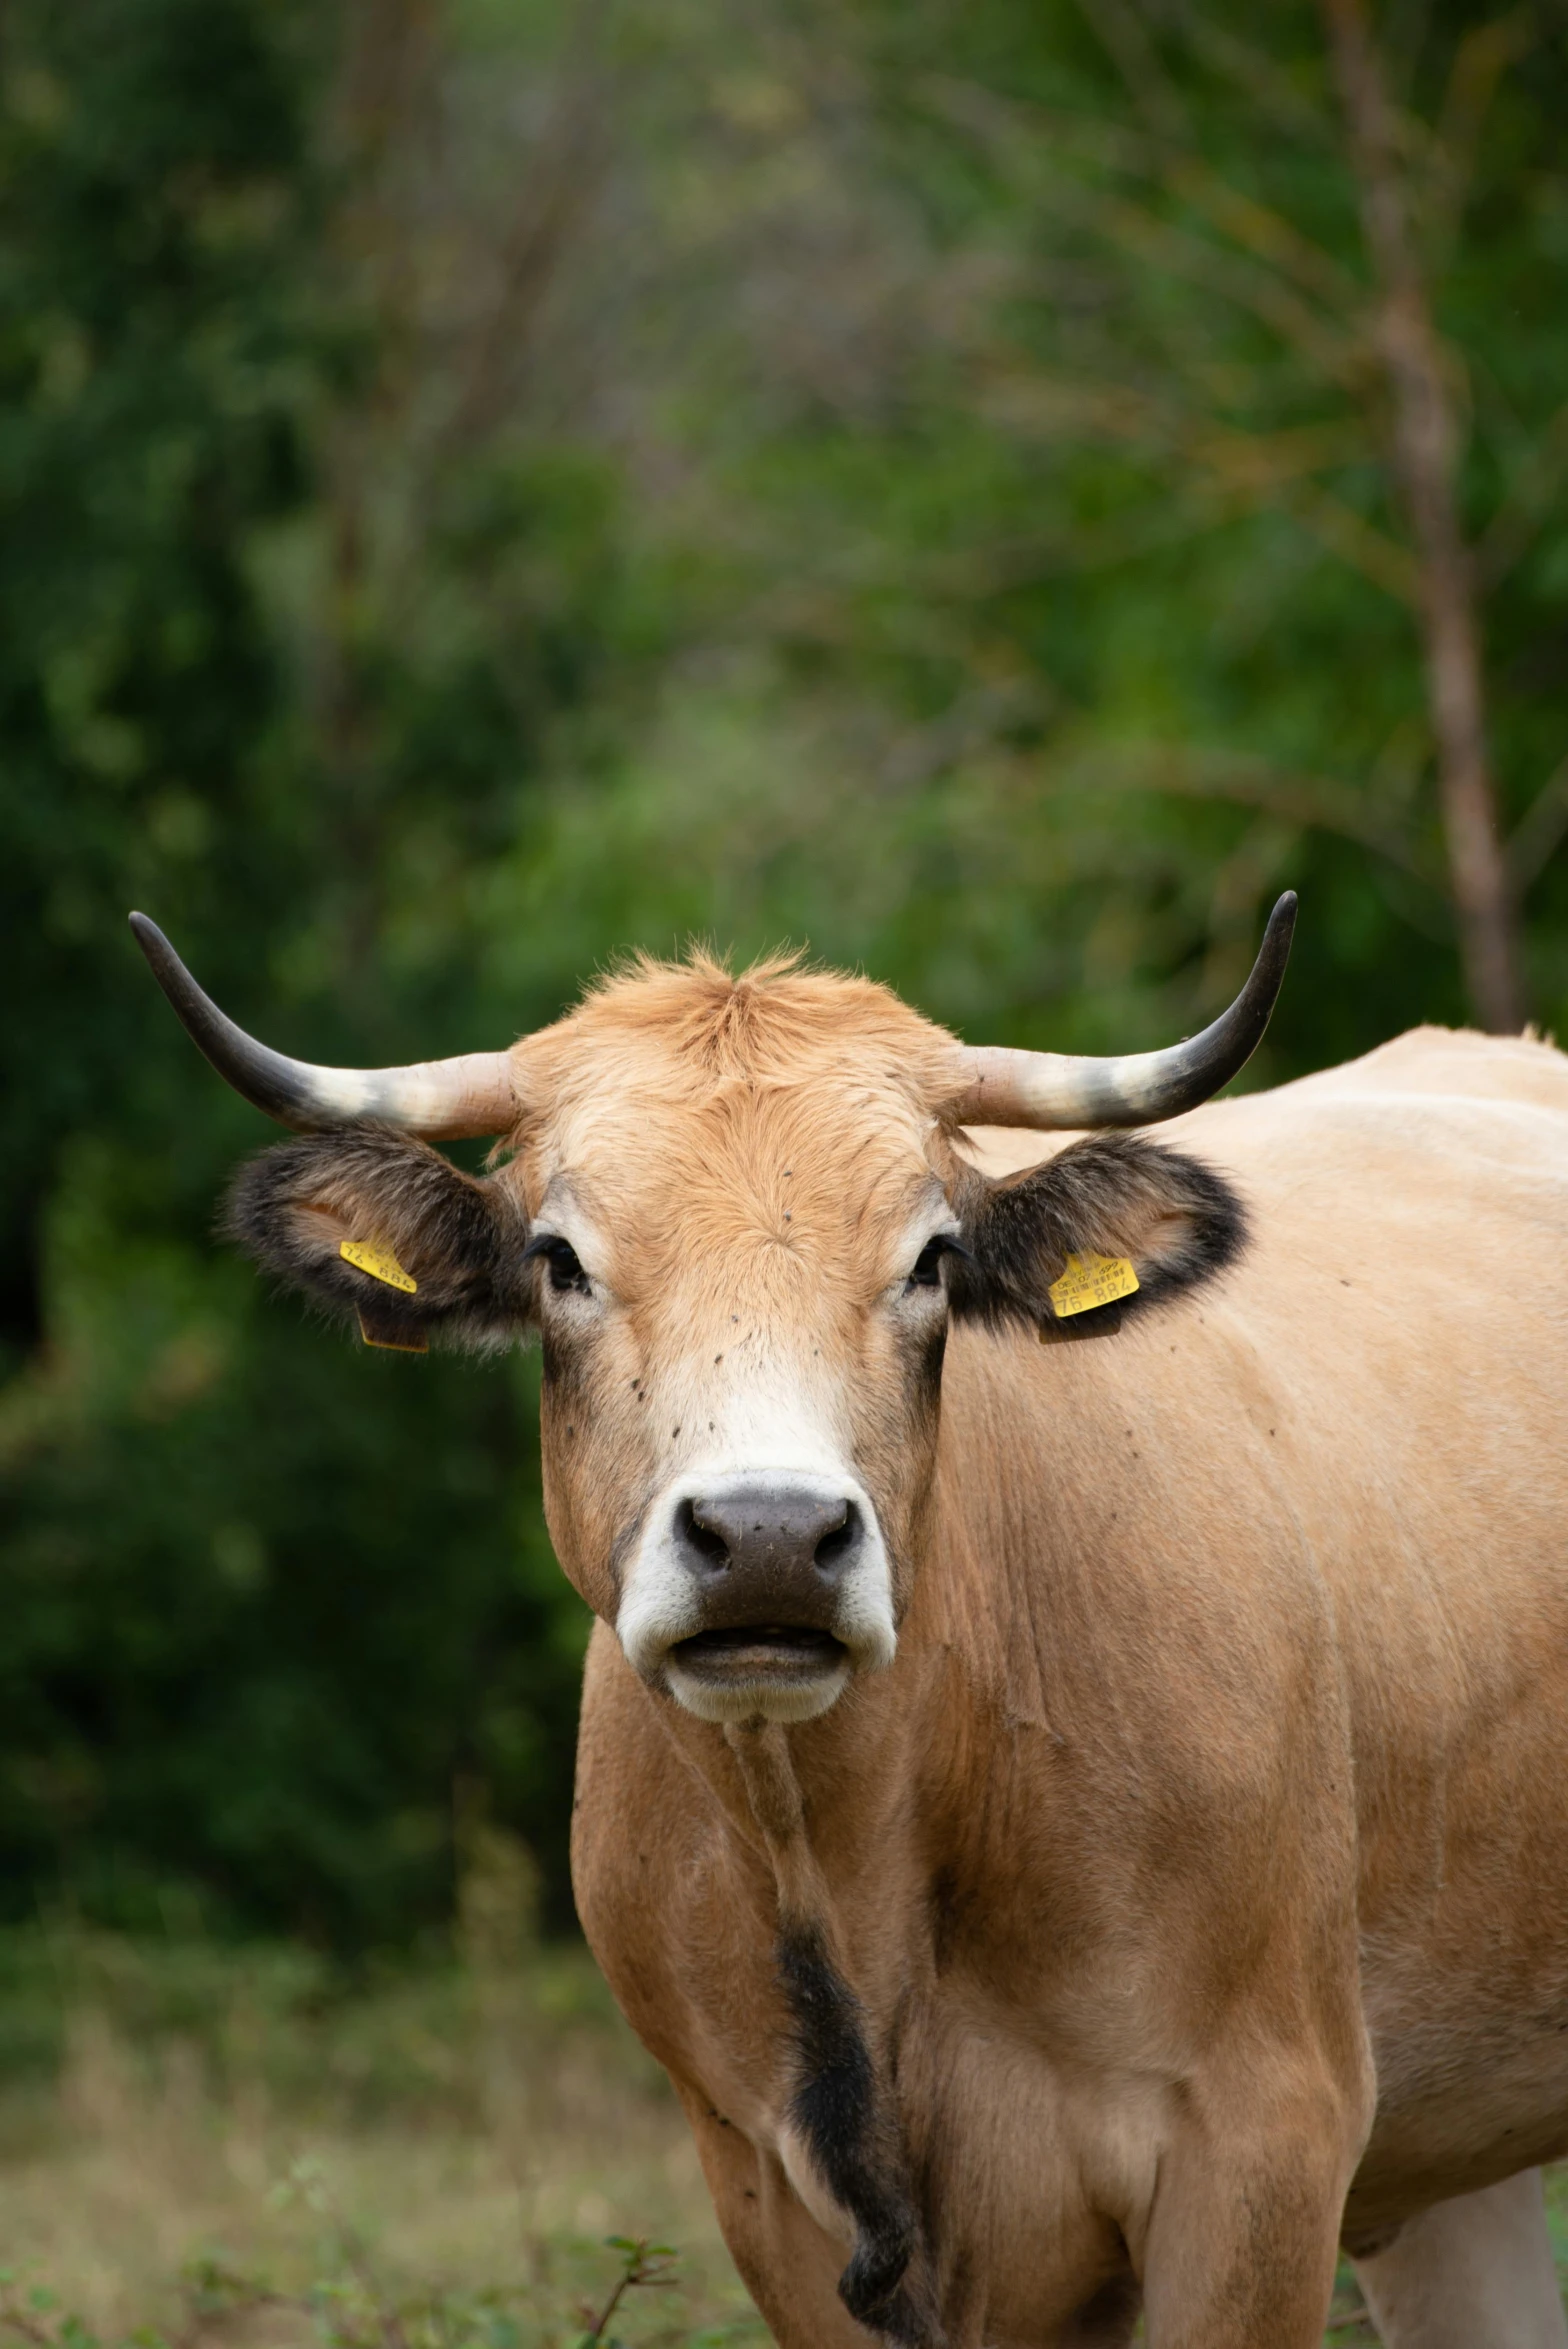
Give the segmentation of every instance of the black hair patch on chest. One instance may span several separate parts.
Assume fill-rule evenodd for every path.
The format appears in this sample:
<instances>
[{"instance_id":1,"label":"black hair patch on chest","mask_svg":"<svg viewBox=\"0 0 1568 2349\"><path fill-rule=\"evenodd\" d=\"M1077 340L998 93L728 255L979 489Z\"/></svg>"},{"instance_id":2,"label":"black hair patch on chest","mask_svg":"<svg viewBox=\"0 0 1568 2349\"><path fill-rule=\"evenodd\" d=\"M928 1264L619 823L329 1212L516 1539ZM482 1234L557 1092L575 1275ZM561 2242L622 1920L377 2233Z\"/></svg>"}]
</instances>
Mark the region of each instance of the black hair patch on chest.
<instances>
[{"instance_id":1,"label":"black hair patch on chest","mask_svg":"<svg viewBox=\"0 0 1568 2349\"><path fill-rule=\"evenodd\" d=\"M779 1973L793 2021L798 2077L790 2114L826 2187L856 2223L855 2250L837 2288L855 2320L902 2349L941 2349L942 2333L931 2299L928 2263L900 2135L881 2092L858 1999L832 1963L819 1928L806 1923L785 1929L776 1950Z\"/></svg>"}]
</instances>

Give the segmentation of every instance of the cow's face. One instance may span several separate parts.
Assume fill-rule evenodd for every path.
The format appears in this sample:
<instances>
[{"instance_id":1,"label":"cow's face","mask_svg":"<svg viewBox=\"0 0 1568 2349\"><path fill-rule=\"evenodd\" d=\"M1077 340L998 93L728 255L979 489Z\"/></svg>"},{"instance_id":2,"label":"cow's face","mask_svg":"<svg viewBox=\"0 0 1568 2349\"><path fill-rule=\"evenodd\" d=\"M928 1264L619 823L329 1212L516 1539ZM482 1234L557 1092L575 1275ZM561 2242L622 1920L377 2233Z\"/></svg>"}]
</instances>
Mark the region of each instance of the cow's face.
<instances>
[{"instance_id":1,"label":"cow's face","mask_svg":"<svg viewBox=\"0 0 1568 2349\"><path fill-rule=\"evenodd\" d=\"M876 1013L881 1052L846 1018L779 1034L759 989L740 1034L653 1026L604 1086L579 1087L525 1142L522 1159L543 1357L545 1500L559 1557L642 1675L706 1718L805 1718L829 1706L851 1676L892 1660L932 1477L946 1320L945 1261L962 1243L961 1221L936 1167L940 1137L919 1085L930 1032L902 1013L895 1045L886 998L845 990L840 1012ZM738 1002L728 983L712 1006L716 1026Z\"/></svg>"},{"instance_id":2,"label":"cow's face","mask_svg":"<svg viewBox=\"0 0 1568 2349\"><path fill-rule=\"evenodd\" d=\"M1046 1291L1072 1249L1133 1257L1144 1302L1223 1263L1240 1233L1234 1202L1211 1175L1172 1154L1121 1140L1080 1142L1010 1185L986 1184L954 1149L950 1039L872 984L778 969L738 979L700 963L643 969L604 988L565 1021L515 1048L515 1083L524 1112L502 1170L476 1182L420 1142L369 1126L283 1145L252 1164L236 1189L233 1226L263 1262L396 1342L442 1333L490 1344L537 1332L543 1348L545 1506L561 1563L645 1680L703 1718L804 1720L830 1707L855 1675L888 1666L924 1542L936 1456L944 1349L953 1316L1050 1328ZM343 1240L388 1247L417 1288L391 1289L341 1259Z\"/></svg>"}]
</instances>

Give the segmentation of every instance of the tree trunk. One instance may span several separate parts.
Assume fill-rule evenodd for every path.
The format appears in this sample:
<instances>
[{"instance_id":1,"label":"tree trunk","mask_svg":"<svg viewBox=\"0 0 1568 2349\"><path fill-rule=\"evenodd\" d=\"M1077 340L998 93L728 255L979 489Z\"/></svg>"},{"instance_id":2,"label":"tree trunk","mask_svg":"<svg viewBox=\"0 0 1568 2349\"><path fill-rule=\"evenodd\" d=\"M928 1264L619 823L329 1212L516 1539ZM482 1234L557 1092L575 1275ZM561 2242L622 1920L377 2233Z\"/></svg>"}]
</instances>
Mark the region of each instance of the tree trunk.
<instances>
[{"instance_id":1,"label":"tree trunk","mask_svg":"<svg viewBox=\"0 0 1568 2349\"><path fill-rule=\"evenodd\" d=\"M1498 834L1494 785L1488 759L1479 632L1472 568L1458 514L1455 485L1459 439L1440 346L1410 232L1403 173L1364 0L1322 0L1346 120L1364 231L1378 287L1377 342L1391 397L1394 464L1417 556L1428 701L1436 747L1442 820L1465 974L1474 1013L1493 1032L1515 1032L1524 1020L1515 935L1515 911Z\"/></svg>"}]
</instances>

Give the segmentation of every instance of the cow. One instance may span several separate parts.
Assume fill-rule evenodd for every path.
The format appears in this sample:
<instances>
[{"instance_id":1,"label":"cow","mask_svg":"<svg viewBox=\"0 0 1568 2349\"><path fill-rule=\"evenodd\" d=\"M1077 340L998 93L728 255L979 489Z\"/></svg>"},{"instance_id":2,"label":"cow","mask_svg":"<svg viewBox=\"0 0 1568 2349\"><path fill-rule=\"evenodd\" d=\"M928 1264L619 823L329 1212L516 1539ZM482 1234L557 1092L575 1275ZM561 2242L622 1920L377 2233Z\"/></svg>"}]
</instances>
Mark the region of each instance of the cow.
<instances>
[{"instance_id":1,"label":"cow","mask_svg":"<svg viewBox=\"0 0 1568 2349\"><path fill-rule=\"evenodd\" d=\"M382 1345L541 1343L544 1504L559 1561L590 1607L572 1866L583 1926L623 2010L676 2086L733 2259L782 2349L1110 2349L1144 2325L1151 2349L1306 2349L1321 2338L1342 2243L1388 2349L1564 2349L1539 2166L1568 2150L1568 1066L1546 1042L1421 1028L1347 1066L1243 1098L1213 1099L1258 1042L1282 976L1295 904L1281 900L1243 994L1209 1030L1167 1051L1104 1061L963 1045L876 984L777 959L736 974L706 955L629 964L513 1048L391 1071L321 1070L257 1043L209 1002L151 922L132 920L172 1005L225 1079L295 1133L240 1171L228 1227L262 1267ZM482 1134L499 1145L483 1176L460 1171L432 1142Z\"/></svg>"}]
</instances>

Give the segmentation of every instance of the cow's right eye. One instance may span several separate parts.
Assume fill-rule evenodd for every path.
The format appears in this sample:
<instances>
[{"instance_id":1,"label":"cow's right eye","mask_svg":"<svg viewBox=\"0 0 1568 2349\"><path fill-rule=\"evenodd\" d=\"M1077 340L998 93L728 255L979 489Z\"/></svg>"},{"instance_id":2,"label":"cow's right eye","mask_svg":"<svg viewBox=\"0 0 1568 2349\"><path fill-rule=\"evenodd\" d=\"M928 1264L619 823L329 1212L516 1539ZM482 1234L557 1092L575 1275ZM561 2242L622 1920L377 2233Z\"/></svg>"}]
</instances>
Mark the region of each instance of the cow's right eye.
<instances>
[{"instance_id":1,"label":"cow's right eye","mask_svg":"<svg viewBox=\"0 0 1568 2349\"><path fill-rule=\"evenodd\" d=\"M524 1261L541 1256L547 1265L552 1291L590 1293L590 1281L576 1252L568 1241L558 1235L545 1234L532 1241L524 1251Z\"/></svg>"},{"instance_id":2,"label":"cow's right eye","mask_svg":"<svg viewBox=\"0 0 1568 2349\"><path fill-rule=\"evenodd\" d=\"M908 1276L907 1285L912 1288L917 1287L938 1288L942 1286L940 1268L942 1258L949 1254L968 1255L968 1251L954 1235L947 1233L938 1233L929 1240L921 1251Z\"/></svg>"}]
</instances>

